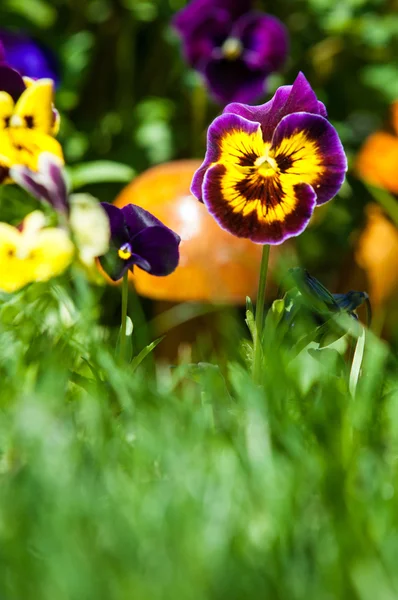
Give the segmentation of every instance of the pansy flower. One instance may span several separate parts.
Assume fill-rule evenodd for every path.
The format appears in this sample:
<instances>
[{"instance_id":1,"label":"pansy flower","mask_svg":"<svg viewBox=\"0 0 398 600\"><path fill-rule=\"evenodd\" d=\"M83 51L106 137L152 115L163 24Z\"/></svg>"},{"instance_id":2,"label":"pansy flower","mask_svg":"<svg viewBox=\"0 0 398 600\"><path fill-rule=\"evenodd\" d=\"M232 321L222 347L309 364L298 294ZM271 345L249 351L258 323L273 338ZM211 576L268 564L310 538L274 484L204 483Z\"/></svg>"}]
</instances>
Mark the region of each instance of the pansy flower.
<instances>
[{"instance_id":1,"label":"pansy flower","mask_svg":"<svg viewBox=\"0 0 398 600\"><path fill-rule=\"evenodd\" d=\"M50 78L57 83L59 76L55 57L48 48L40 44L24 33L5 29L0 29L0 43L2 43L7 64L24 76L35 79Z\"/></svg>"},{"instance_id":2,"label":"pansy flower","mask_svg":"<svg viewBox=\"0 0 398 600\"><path fill-rule=\"evenodd\" d=\"M270 15L252 10L250 0L192 0L187 6L176 14L172 23L182 39L184 55L188 63L202 74L214 98L221 103L236 101L243 102L253 102L265 92L265 80L269 74L280 69L286 60L288 47L288 39L286 29L278 19Z\"/></svg>"},{"instance_id":3,"label":"pansy flower","mask_svg":"<svg viewBox=\"0 0 398 600\"><path fill-rule=\"evenodd\" d=\"M24 165L33 170L37 170L39 157L42 152L48 152L56 156L63 162L63 156L61 146L53 137L59 129L59 117L53 106L53 81L49 79L40 79L36 81L21 77L19 73L3 62L0 49L0 183L9 180L9 168L16 164Z\"/></svg>"},{"instance_id":4,"label":"pansy flower","mask_svg":"<svg viewBox=\"0 0 398 600\"><path fill-rule=\"evenodd\" d=\"M143 208L130 204L120 209L113 205L106 203L101 203L109 218L111 234L111 239L109 252L100 258L101 265L105 272L115 281L119 280L128 269L133 270L134 264L153 275L160 276L167 276L176 269L179 259L179 249L180 237L151 214Z\"/></svg>"},{"instance_id":5,"label":"pansy flower","mask_svg":"<svg viewBox=\"0 0 398 600\"><path fill-rule=\"evenodd\" d=\"M34 211L25 218L20 229L5 223L0 223L0 290L10 293L18 290L32 282L45 281L62 273L72 261L74 253L74 246L67 232L60 228L45 228L46 220L44 214L39 211Z\"/></svg>"},{"instance_id":6,"label":"pansy flower","mask_svg":"<svg viewBox=\"0 0 398 600\"><path fill-rule=\"evenodd\" d=\"M300 73L292 86L281 86L270 101L260 106L252 106L236 103L228 105L221 116L217 117L208 129L207 150L204 162L194 175L191 192L203 202L221 227L239 237L249 238L254 242L264 244L280 244L286 239L301 233L308 224L315 207L325 203L336 195L342 185L347 167L346 157L337 133L327 119L325 106L319 101L306 78Z\"/></svg>"}]
</instances>

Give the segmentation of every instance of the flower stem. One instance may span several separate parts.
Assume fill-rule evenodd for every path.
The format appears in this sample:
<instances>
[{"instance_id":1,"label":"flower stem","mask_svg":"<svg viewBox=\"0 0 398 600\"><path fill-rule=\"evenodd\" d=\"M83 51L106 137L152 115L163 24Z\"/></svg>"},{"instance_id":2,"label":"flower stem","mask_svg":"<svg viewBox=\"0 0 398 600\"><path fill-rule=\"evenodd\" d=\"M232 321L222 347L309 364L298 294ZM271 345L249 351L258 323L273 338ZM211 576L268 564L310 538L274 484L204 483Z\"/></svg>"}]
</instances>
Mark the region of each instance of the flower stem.
<instances>
[{"instance_id":1,"label":"flower stem","mask_svg":"<svg viewBox=\"0 0 398 600\"><path fill-rule=\"evenodd\" d=\"M261 381L262 355L262 339L264 315L265 295L266 283L268 268L270 249L270 245L264 245L263 247L258 290L256 306L256 334L254 342L254 347L253 370L252 374L254 383L259 384Z\"/></svg>"},{"instance_id":2,"label":"flower stem","mask_svg":"<svg viewBox=\"0 0 398 600\"><path fill-rule=\"evenodd\" d=\"M120 358L123 363L126 358L126 336L127 318L128 296L128 269L123 277L122 288L122 300L121 323L120 337L119 354Z\"/></svg>"}]
</instances>

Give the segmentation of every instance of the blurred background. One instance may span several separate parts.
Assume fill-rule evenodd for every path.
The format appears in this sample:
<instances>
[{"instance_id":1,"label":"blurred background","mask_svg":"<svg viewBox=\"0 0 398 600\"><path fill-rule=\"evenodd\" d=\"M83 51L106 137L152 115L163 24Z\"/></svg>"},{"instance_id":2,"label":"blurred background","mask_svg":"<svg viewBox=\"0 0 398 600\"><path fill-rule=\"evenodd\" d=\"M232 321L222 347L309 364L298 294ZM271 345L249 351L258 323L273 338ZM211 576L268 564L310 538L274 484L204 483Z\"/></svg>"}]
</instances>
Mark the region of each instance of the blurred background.
<instances>
[{"instance_id":1,"label":"blurred background","mask_svg":"<svg viewBox=\"0 0 398 600\"><path fill-rule=\"evenodd\" d=\"M374 310L373 328L398 346L398 212L396 196L398 192L398 111L393 105L398 98L398 0L280 0L276 2L256 2L256 8L277 16L287 27L290 37L290 54L283 72L271 76L265 102L279 85L293 82L299 70L303 71L321 100L326 104L331 122L336 126L346 150L349 162L349 174L339 196L315 213L311 226L296 240L273 252L272 262L275 282L269 289L270 300L277 293L279 261L303 265L334 293L355 289L369 291ZM222 108L209 98L198 75L187 66L182 56L180 40L170 26L171 17L187 3L180 0L3 0L0 6L0 21L3 28L25 32L45 49L58 76L56 104L63 117L59 137L63 147L67 164L74 173L74 186L91 193L103 201L113 202L131 178L154 166L180 159L202 159L204 154L207 127ZM223 280L215 265L211 275L215 287L191 291L192 280L179 280L162 293L153 292L147 282L141 283L143 294L160 297L162 304L144 300L144 312L154 320L159 333L197 313L210 311L209 301L240 307L247 293L255 295L257 260L247 248L240 248L234 256L228 250L221 270L232 275ZM138 191L124 191L123 201L162 201L167 189L166 213L173 214L172 201L179 202L189 194L190 166L171 168L144 182ZM206 226L200 226L192 252L200 245L196 261L195 282L200 276L199 271L210 269L218 242L215 236L206 239ZM103 320L117 324L119 317L119 293L113 287L101 290ZM111 169L109 177L103 170L83 171L84 163L101 160L113 161L127 166ZM174 300L207 301L194 309L175 310ZM196 334L176 329L174 351ZM217 311L216 327L230 311ZM244 254L243 267L234 272L233 266ZM170 323L158 317L167 309ZM195 221L195 209L188 209L188 218Z\"/></svg>"}]
</instances>

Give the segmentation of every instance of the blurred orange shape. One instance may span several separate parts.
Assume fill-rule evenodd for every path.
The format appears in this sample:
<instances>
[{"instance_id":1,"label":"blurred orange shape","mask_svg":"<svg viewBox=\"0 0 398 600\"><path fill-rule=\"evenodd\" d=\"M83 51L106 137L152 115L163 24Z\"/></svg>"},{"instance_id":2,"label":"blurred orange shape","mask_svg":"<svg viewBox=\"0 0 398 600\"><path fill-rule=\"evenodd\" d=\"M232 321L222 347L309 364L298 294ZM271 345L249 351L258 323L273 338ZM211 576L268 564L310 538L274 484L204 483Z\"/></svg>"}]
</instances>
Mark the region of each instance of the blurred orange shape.
<instances>
[{"instance_id":1,"label":"blurred orange shape","mask_svg":"<svg viewBox=\"0 0 398 600\"><path fill-rule=\"evenodd\" d=\"M372 305L376 309L389 303L398 293L398 265L397 261L398 251L398 230L384 215L379 206L372 204L367 207L367 222L366 227L359 240L356 256L357 263L364 269L368 278L370 287L369 293Z\"/></svg>"},{"instance_id":2,"label":"blurred orange shape","mask_svg":"<svg viewBox=\"0 0 398 600\"><path fill-rule=\"evenodd\" d=\"M386 189L393 193L398 193L398 101L392 105L392 122L396 135L381 131L373 134L367 139L359 153L357 160L356 169L359 175L366 181L370 183Z\"/></svg>"},{"instance_id":3,"label":"blurred orange shape","mask_svg":"<svg viewBox=\"0 0 398 600\"><path fill-rule=\"evenodd\" d=\"M205 206L197 201L190 193L190 186L193 174L202 161L192 160L182 160L168 163L151 168L139 176L123 190L114 203L119 207L132 203L146 209L181 236L180 253L180 264L174 273L165 277L154 277L136 267L132 276L138 294L159 300L244 304L246 296L254 297L256 293L262 247L248 240L236 238L220 228L208 212Z\"/></svg>"}]
</instances>

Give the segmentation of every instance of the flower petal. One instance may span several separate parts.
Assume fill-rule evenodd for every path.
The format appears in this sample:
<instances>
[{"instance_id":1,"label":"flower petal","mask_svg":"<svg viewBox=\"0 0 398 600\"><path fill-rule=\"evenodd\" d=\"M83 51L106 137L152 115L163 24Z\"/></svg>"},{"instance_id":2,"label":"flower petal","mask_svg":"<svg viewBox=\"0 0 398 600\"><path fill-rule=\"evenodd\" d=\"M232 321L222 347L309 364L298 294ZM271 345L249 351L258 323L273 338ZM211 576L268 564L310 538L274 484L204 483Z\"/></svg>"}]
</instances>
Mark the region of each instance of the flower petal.
<instances>
[{"instance_id":1,"label":"flower petal","mask_svg":"<svg viewBox=\"0 0 398 600\"><path fill-rule=\"evenodd\" d=\"M158 226L148 227L139 233L133 238L132 243L135 254L144 259L150 267L149 269L136 262L142 269L156 276L164 276L168 275L174 271L178 265L179 259L179 249L180 237L171 230L163 225Z\"/></svg>"},{"instance_id":2,"label":"flower petal","mask_svg":"<svg viewBox=\"0 0 398 600\"><path fill-rule=\"evenodd\" d=\"M18 229L6 223L0 223L0 290L11 293L20 289L28 283L29 279L28 270L26 264L22 261L17 260L16 255L16 251L20 242L21 234Z\"/></svg>"},{"instance_id":3,"label":"flower petal","mask_svg":"<svg viewBox=\"0 0 398 600\"><path fill-rule=\"evenodd\" d=\"M222 10L227 13L230 18L236 19L250 9L252 3L251 0L193 0L184 8L177 12L173 20L173 25L182 36L187 36L192 34L193 30L209 16L213 15L215 11Z\"/></svg>"},{"instance_id":4,"label":"flower petal","mask_svg":"<svg viewBox=\"0 0 398 600\"><path fill-rule=\"evenodd\" d=\"M42 132L24 128L10 128L7 132L13 151L13 157L12 164L24 165L36 172L38 168L39 157L43 152L47 152L55 156L63 163L63 155L61 145L52 137ZM3 131L1 138L5 133Z\"/></svg>"},{"instance_id":5,"label":"flower petal","mask_svg":"<svg viewBox=\"0 0 398 600\"><path fill-rule=\"evenodd\" d=\"M186 30L179 29L183 42L183 50L185 58L190 65L195 68L201 70L214 53L216 49L226 38L231 27L231 18L228 12L217 8L209 13L207 12L203 13L198 20L191 23L192 29L191 28L188 35Z\"/></svg>"},{"instance_id":6,"label":"flower petal","mask_svg":"<svg viewBox=\"0 0 398 600\"><path fill-rule=\"evenodd\" d=\"M68 213L68 199L66 185L62 170L62 164L58 157L44 151L39 157L38 162L38 171L33 171L22 165L15 165L10 170L10 175L13 180L35 197L41 200L45 200L54 207L54 209L61 213Z\"/></svg>"},{"instance_id":7,"label":"flower petal","mask_svg":"<svg viewBox=\"0 0 398 600\"><path fill-rule=\"evenodd\" d=\"M100 204L105 211L108 217L110 226L110 235L111 239L114 243L115 247L119 248L123 244L129 241L129 233L127 229L124 217L122 210L111 204L104 202Z\"/></svg>"},{"instance_id":8,"label":"flower petal","mask_svg":"<svg viewBox=\"0 0 398 600\"><path fill-rule=\"evenodd\" d=\"M279 19L266 14L253 11L239 18L234 27L231 36L240 39L245 50L244 55L244 60L247 66L253 69L264 69L270 72L281 69L286 60L288 49L288 37L286 29Z\"/></svg>"},{"instance_id":9,"label":"flower petal","mask_svg":"<svg viewBox=\"0 0 398 600\"><path fill-rule=\"evenodd\" d=\"M31 281L45 281L62 273L69 265L73 259L74 251L74 246L65 230L56 228L48 228L39 232L36 243L32 248L32 252L26 259L29 265Z\"/></svg>"},{"instance_id":10,"label":"flower petal","mask_svg":"<svg viewBox=\"0 0 398 600\"><path fill-rule=\"evenodd\" d=\"M252 102L264 94L265 90L265 81L269 72L267 68L257 69L250 68L242 58L235 60L230 60L226 58L210 60L206 65L203 71L208 87L214 97L219 103L224 104L228 102Z\"/></svg>"},{"instance_id":11,"label":"flower petal","mask_svg":"<svg viewBox=\"0 0 398 600\"><path fill-rule=\"evenodd\" d=\"M191 192L198 200L203 201L202 194L202 187L203 181L206 171L210 166L219 161L224 162L229 162L242 167L253 165L255 159L262 156L265 152L265 146L262 140L262 136L260 124L246 119L234 114L223 114L215 119L208 129L207 140L207 149L204 161L200 168L195 173L192 181Z\"/></svg>"},{"instance_id":12,"label":"flower petal","mask_svg":"<svg viewBox=\"0 0 398 600\"><path fill-rule=\"evenodd\" d=\"M122 214L129 233L129 242L137 234L148 227L160 226L165 227L162 222L146 210L133 204L129 204L120 209Z\"/></svg>"},{"instance_id":13,"label":"flower petal","mask_svg":"<svg viewBox=\"0 0 398 600\"><path fill-rule=\"evenodd\" d=\"M226 106L223 113L232 113L261 124L264 141L271 141L274 130L282 118L290 114L297 112L305 112L327 117L326 109L322 102L318 101L316 96L304 74L300 72L292 86L283 86L278 89L272 99L268 102L259 106L251 106L237 103L233 103Z\"/></svg>"},{"instance_id":14,"label":"flower petal","mask_svg":"<svg viewBox=\"0 0 398 600\"><path fill-rule=\"evenodd\" d=\"M20 74L9 66L4 64L0 64L0 91L6 91L13 99L15 103L26 89L25 84Z\"/></svg>"},{"instance_id":15,"label":"flower petal","mask_svg":"<svg viewBox=\"0 0 398 600\"><path fill-rule=\"evenodd\" d=\"M292 186L284 186L277 176L262 177L257 174L243 173L229 165L218 163L207 170L203 185L203 199L209 211L217 221L222 228L239 237L248 238L257 243L279 244L290 237L299 235L306 228L316 204L316 195L312 187L304 183L298 183Z\"/></svg>"},{"instance_id":16,"label":"flower petal","mask_svg":"<svg viewBox=\"0 0 398 600\"><path fill-rule=\"evenodd\" d=\"M54 124L54 117L52 104L53 98L53 81L50 79L41 79L30 84L22 94L16 103L13 116L10 123L14 126L14 121L20 127L36 130L46 134L51 134Z\"/></svg>"},{"instance_id":17,"label":"flower petal","mask_svg":"<svg viewBox=\"0 0 398 600\"><path fill-rule=\"evenodd\" d=\"M0 40L4 48L6 56L6 62L20 73L35 79L46 78L50 78L56 81L58 80L58 67L55 55L47 48L33 40L26 35L5 29L0 29Z\"/></svg>"},{"instance_id":18,"label":"flower petal","mask_svg":"<svg viewBox=\"0 0 398 600\"><path fill-rule=\"evenodd\" d=\"M293 187L301 182L311 185L316 192L318 205L322 204L334 197L341 188L347 168L347 162L343 147L336 131L330 123L323 117L306 113L296 113L284 117L276 128L272 140L270 154L275 160L279 168L282 185Z\"/></svg>"}]
</instances>

